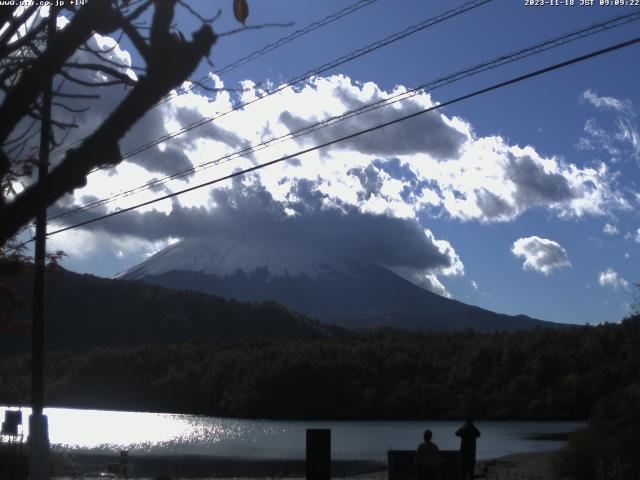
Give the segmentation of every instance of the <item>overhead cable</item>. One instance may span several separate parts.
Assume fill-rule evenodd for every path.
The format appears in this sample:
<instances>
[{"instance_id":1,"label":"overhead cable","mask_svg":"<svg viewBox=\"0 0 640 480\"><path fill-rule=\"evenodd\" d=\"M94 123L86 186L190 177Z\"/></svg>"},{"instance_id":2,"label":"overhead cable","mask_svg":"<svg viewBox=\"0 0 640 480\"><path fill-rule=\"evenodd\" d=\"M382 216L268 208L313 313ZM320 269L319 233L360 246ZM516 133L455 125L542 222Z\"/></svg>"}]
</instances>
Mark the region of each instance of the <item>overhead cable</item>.
<instances>
[{"instance_id":1,"label":"overhead cable","mask_svg":"<svg viewBox=\"0 0 640 480\"><path fill-rule=\"evenodd\" d=\"M339 11L327 16L322 19L311 24L306 27L295 31L262 48L251 53L219 69L214 71L209 75L202 77L197 81L202 82L211 80L211 75L222 75L234 70L245 64L290 42L300 37L326 25L331 23L336 20L352 13L362 8L370 5L379 0L360 0L354 4ZM196 88L192 85L178 90L174 93L168 95L157 104L165 103L175 97L189 92Z\"/></svg>"},{"instance_id":2,"label":"overhead cable","mask_svg":"<svg viewBox=\"0 0 640 480\"><path fill-rule=\"evenodd\" d=\"M123 154L122 159L130 158L151 148L223 117L233 112L244 108L268 97L336 67L377 50L402 39L488 3L494 0L473 0L460 6L425 20L402 31L395 33L375 42L298 76L294 77L287 82L271 89L266 90L263 94L250 100L244 101L221 113L211 116L206 116L188 125L133 149Z\"/></svg>"},{"instance_id":3,"label":"overhead cable","mask_svg":"<svg viewBox=\"0 0 640 480\"><path fill-rule=\"evenodd\" d=\"M229 64L217 70L214 70L210 75L204 76L195 82L200 83L212 80L212 75L222 75L238 68L256 59L301 37L346 16L374 3L380 0L360 0L355 3L293 32ZM154 106L154 108L176 97L187 93L193 90L195 86L191 86L181 88L167 95ZM82 142L86 138L83 138L59 148L51 156L57 156L76 145Z\"/></svg>"},{"instance_id":4,"label":"overhead cable","mask_svg":"<svg viewBox=\"0 0 640 480\"><path fill-rule=\"evenodd\" d=\"M316 145L246 169L237 171L227 175L193 186L129 207L90 219L48 233L49 236L78 228L119 215L208 186L216 184L293 158L381 129L460 102L490 92L581 62L600 56L640 43L640 36L636 38L623 42L540 69L475 91L436 105L347 135ZM32 241L29 240L18 246L17 249Z\"/></svg>"},{"instance_id":5,"label":"overhead cable","mask_svg":"<svg viewBox=\"0 0 640 480\"><path fill-rule=\"evenodd\" d=\"M343 121L396 103L433 90L488 70L555 48L600 32L612 29L640 19L640 10L624 15L620 15L598 23L555 37L498 57L491 60L423 84L411 89L348 111L341 114L312 123L292 132L255 144L198 165L181 170L125 191L69 209L51 217L51 220L67 217L88 209L94 208L161 186L172 180L180 179L209 168L240 158L244 157L279 143L300 137Z\"/></svg>"},{"instance_id":6,"label":"overhead cable","mask_svg":"<svg viewBox=\"0 0 640 480\"><path fill-rule=\"evenodd\" d=\"M206 116L188 125L126 152L121 156L122 160L130 158L162 143L210 123L231 113L237 111L311 78L350 61L377 50L411 35L488 3L494 0L473 0L460 6L425 20L402 31L393 34L316 68L304 74L297 76L282 84L266 91L261 95L250 100L239 103L227 110L211 116ZM109 167L97 167L89 173L91 174Z\"/></svg>"}]
</instances>

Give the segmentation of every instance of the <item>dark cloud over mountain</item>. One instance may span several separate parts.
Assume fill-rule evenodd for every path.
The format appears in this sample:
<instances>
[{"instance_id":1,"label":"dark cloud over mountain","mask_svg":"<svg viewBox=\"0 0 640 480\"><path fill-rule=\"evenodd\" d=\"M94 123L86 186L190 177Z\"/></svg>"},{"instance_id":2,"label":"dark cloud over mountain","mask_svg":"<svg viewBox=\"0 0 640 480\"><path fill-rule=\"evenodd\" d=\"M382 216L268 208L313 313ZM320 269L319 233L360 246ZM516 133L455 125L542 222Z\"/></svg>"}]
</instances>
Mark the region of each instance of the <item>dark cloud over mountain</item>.
<instances>
[{"instance_id":1,"label":"dark cloud over mountain","mask_svg":"<svg viewBox=\"0 0 640 480\"><path fill-rule=\"evenodd\" d=\"M152 241L169 237L190 238L218 238L245 242L247 238L254 238L262 245L289 245L291 249L306 249L326 255L356 259L393 267L401 267L416 272L428 271L436 273L444 269L454 271L463 268L454 250L447 242L438 241L415 220L363 212L356 207L331 200L319 190L317 182L301 179L294 182L289 195L290 200L283 202L276 201L271 194L254 176L250 181L236 180L230 189L216 189L211 192L211 199L216 207L184 207L175 201L170 214L154 210L145 212L134 211L89 225L90 229L111 234L132 236ZM90 219L102 212L83 212L82 218L74 217L74 221Z\"/></svg>"}]
</instances>

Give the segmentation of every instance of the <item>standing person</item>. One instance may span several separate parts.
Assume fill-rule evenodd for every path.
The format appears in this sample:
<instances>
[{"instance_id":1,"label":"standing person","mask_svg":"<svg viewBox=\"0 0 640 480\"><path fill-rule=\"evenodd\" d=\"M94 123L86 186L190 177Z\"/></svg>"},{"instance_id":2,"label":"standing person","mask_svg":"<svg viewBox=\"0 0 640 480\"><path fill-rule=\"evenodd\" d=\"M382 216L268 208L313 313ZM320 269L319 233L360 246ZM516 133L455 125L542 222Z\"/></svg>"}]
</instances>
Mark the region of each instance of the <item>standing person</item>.
<instances>
[{"instance_id":1,"label":"standing person","mask_svg":"<svg viewBox=\"0 0 640 480\"><path fill-rule=\"evenodd\" d=\"M462 475L462 480L473 480L476 457L476 439L482 435L473 423L473 419L469 417L461 427L454 433L461 438L460 455L461 459Z\"/></svg>"},{"instance_id":2,"label":"standing person","mask_svg":"<svg viewBox=\"0 0 640 480\"><path fill-rule=\"evenodd\" d=\"M438 447L431 441L432 437L432 432L428 428L423 434L424 441L418 446L416 454L416 468L418 476L418 480L436 480L439 478L440 468L440 452Z\"/></svg>"}]
</instances>

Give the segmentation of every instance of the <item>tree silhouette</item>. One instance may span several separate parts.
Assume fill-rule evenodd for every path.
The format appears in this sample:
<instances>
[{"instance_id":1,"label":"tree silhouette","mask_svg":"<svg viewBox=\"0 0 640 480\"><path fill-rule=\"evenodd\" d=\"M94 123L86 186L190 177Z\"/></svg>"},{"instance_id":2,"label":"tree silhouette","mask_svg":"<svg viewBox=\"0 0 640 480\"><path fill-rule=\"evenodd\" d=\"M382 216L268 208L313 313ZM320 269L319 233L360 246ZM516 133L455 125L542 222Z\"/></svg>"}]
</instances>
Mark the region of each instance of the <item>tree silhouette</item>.
<instances>
[{"instance_id":1,"label":"tree silhouette","mask_svg":"<svg viewBox=\"0 0 640 480\"><path fill-rule=\"evenodd\" d=\"M630 316L635 316L640 315L640 282L636 282L634 285L634 290L630 294L632 298L632 302L630 305Z\"/></svg>"},{"instance_id":2,"label":"tree silhouette","mask_svg":"<svg viewBox=\"0 0 640 480\"><path fill-rule=\"evenodd\" d=\"M211 26L219 14L209 20L191 8L185 0L92 0L79 7L71 6L62 7L69 23L56 31L50 43L45 41L46 24L39 8L11 6L0 8L0 50L0 246L5 245L29 223L39 210L85 184L87 175L96 168L116 165L122 160L118 143L127 132L145 113L168 93L185 81L203 59L207 59L211 48L218 39ZM123 99L92 133L64 153L62 159L54 165L45 181L29 182L34 163L28 147L36 134L41 117L40 98L52 78L54 82L53 101L73 114L76 110L64 103L82 99L89 101L98 95L80 90L120 84L130 87ZM107 58L106 51L93 48L89 43L95 33L126 36L144 62L138 69L141 75L131 76L126 73L128 66ZM176 8L183 8L203 23L189 41L173 26ZM61 135L75 124L53 119L52 129L60 135L53 135L53 147L62 144ZM233 7L237 20L243 24L248 14L247 0L234 0ZM82 51L93 56L96 61L80 63L71 61L74 54ZM80 70L95 72L95 80L88 82L76 74ZM13 189L16 179L26 179L27 187L18 193ZM65 88L71 84L76 85L74 92ZM53 14L57 14L57 7L51 7Z\"/></svg>"}]
</instances>

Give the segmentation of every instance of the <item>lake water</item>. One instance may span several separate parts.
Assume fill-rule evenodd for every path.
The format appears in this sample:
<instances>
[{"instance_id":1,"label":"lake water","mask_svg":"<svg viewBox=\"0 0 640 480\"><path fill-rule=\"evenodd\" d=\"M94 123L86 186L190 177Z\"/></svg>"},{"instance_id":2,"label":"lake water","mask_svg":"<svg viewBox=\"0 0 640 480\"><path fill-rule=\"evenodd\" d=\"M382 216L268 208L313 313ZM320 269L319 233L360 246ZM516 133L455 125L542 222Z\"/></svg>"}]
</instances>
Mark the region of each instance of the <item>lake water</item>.
<instances>
[{"instance_id":1,"label":"lake water","mask_svg":"<svg viewBox=\"0 0 640 480\"><path fill-rule=\"evenodd\" d=\"M287 421L231 419L185 415L50 408L44 410L49 420L50 439L53 449L80 452L113 453L126 448L131 454L198 455L260 459L302 459L305 455L305 432L307 428L330 428L332 432L332 459L385 461L389 449L415 449L421 439L422 432L428 427L433 431L435 443L442 449L458 449L459 439L453 434L461 422L443 421ZM514 453L557 449L565 443L561 440L544 438L548 434L570 432L584 426L584 422L520 422L476 421L482 435L478 442L478 459L493 458ZM24 435L28 435L28 417L31 409L23 408ZM5 407L0 407L0 418L4 419Z\"/></svg>"}]
</instances>

